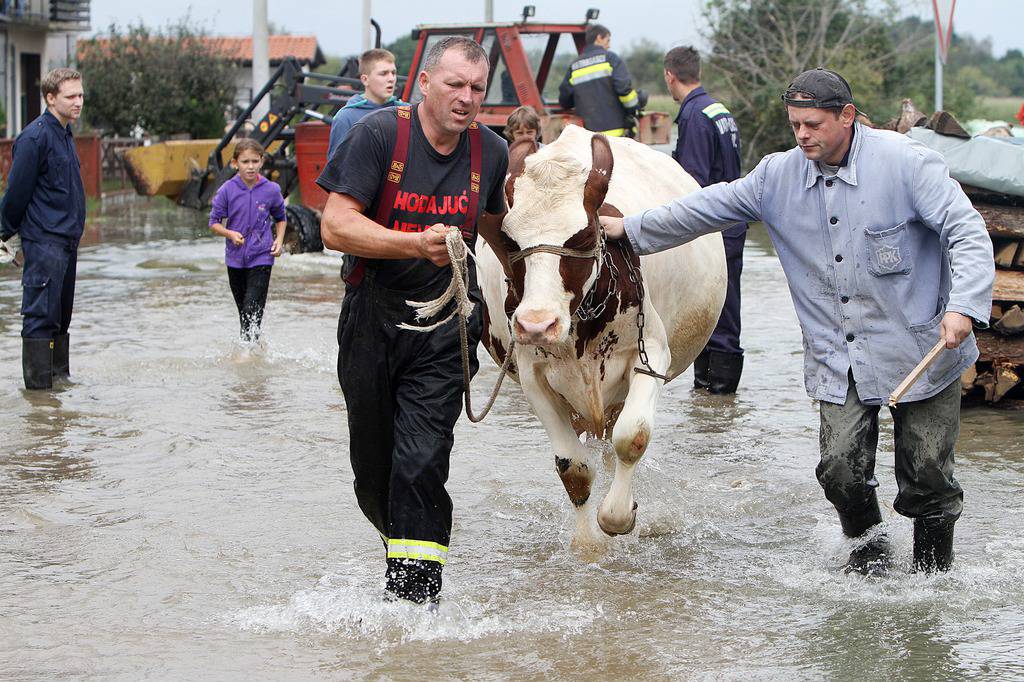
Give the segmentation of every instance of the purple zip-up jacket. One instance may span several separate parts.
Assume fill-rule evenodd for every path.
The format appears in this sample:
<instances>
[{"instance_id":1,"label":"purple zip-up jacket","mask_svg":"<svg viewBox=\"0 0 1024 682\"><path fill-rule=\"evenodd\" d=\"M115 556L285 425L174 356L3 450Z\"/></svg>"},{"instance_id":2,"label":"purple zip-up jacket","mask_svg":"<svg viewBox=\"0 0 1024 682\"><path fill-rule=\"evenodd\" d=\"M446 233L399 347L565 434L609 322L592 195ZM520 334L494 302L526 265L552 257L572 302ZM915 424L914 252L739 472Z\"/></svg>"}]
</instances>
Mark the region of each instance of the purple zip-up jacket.
<instances>
[{"instance_id":1,"label":"purple zip-up jacket","mask_svg":"<svg viewBox=\"0 0 1024 682\"><path fill-rule=\"evenodd\" d=\"M240 246L235 246L230 239L226 239L225 260L227 267L244 268L275 264L271 249L274 238L274 223L286 220L284 201L279 186L262 176L258 178L257 183L250 189L237 174L230 180L222 185L213 198L210 215L209 226L219 222L228 229L240 232L246 241Z\"/></svg>"}]
</instances>

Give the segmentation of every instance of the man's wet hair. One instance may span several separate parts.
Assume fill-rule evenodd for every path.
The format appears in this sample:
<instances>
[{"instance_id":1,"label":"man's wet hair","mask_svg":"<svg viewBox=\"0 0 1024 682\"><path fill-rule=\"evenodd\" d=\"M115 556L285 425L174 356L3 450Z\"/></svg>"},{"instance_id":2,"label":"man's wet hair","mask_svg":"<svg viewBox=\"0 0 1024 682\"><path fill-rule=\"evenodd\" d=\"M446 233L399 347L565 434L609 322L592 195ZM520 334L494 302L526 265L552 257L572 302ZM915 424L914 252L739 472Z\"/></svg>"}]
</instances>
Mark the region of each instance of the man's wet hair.
<instances>
[{"instance_id":1,"label":"man's wet hair","mask_svg":"<svg viewBox=\"0 0 1024 682\"><path fill-rule=\"evenodd\" d=\"M701 75L701 61L699 53L692 46L679 46L668 51L664 58L664 68L682 83L695 83L700 81Z\"/></svg>"},{"instance_id":2,"label":"man's wet hair","mask_svg":"<svg viewBox=\"0 0 1024 682\"><path fill-rule=\"evenodd\" d=\"M586 29L585 36L585 45L593 45L596 41L598 39L611 34L610 30L601 24L592 24Z\"/></svg>"},{"instance_id":3,"label":"man's wet hair","mask_svg":"<svg viewBox=\"0 0 1024 682\"><path fill-rule=\"evenodd\" d=\"M457 49L470 62L475 64L481 61L487 62L487 55L479 43L465 36L450 36L441 40L432 47L424 60L422 70L430 73L437 67L445 53L451 49Z\"/></svg>"}]
</instances>

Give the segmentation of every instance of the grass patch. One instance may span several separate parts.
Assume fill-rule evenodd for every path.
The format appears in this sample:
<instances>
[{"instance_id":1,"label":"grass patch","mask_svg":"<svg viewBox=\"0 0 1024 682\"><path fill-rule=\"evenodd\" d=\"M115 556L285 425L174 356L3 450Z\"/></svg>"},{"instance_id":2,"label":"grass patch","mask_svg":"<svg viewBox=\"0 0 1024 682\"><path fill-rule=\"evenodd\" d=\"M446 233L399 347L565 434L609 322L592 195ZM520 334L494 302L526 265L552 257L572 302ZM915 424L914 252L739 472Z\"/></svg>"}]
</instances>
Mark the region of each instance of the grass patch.
<instances>
[{"instance_id":1,"label":"grass patch","mask_svg":"<svg viewBox=\"0 0 1024 682\"><path fill-rule=\"evenodd\" d=\"M1024 99L1017 97L995 97L983 96L978 98L975 111L976 117L991 120L1001 120L1017 124L1016 115L1024 103Z\"/></svg>"},{"instance_id":2,"label":"grass patch","mask_svg":"<svg viewBox=\"0 0 1024 682\"><path fill-rule=\"evenodd\" d=\"M645 110L647 112L662 112L673 116L678 112L679 104L674 101L670 95L650 95Z\"/></svg>"}]
</instances>

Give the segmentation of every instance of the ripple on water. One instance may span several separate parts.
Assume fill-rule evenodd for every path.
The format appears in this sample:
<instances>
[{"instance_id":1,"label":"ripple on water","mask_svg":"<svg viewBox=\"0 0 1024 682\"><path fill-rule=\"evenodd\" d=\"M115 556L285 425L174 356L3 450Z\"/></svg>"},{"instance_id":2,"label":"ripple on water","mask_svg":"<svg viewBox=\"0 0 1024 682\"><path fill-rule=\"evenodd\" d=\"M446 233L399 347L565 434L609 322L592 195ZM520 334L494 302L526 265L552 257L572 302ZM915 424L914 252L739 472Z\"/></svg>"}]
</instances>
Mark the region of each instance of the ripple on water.
<instances>
[{"instance_id":1,"label":"ripple on water","mask_svg":"<svg viewBox=\"0 0 1024 682\"><path fill-rule=\"evenodd\" d=\"M374 581L367 576L348 573L324 575L313 589L298 591L283 604L251 606L227 616L227 621L244 630L255 632L334 633L373 638L380 647L389 648L408 642L460 641L466 642L492 636L525 633L580 634L603 615L603 606L577 599L516 600L513 604L499 602L495 599L484 601L475 596L445 593L436 613L420 605L384 601L382 589L372 587Z\"/></svg>"}]
</instances>

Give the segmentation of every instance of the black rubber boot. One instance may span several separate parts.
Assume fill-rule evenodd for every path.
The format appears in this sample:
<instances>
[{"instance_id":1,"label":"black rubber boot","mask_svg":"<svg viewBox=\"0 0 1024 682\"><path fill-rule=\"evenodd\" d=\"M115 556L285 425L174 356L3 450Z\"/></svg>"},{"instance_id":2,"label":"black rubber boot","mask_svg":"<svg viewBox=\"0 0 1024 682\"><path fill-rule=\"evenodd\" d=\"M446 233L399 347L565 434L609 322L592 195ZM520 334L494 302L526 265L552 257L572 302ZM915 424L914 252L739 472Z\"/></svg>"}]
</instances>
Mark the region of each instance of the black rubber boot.
<instances>
[{"instance_id":1,"label":"black rubber boot","mask_svg":"<svg viewBox=\"0 0 1024 682\"><path fill-rule=\"evenodd\" d=\"M54 378L63 378L65 379L69 377L69 335L67 333L54 336L53 355L53 374Z\"/></svg>"},{"instance_id":2,"label":"black rubber boot","mask_svg":"<svg viewBox=\"0 0 1024 682\"><path fill-rule=\"evenodd\" d=\"M862 507L851 511L841 511L837 513L844 533L849 538L859 537L873 526L879 524L882 520L876 493L873 489Z\"/></svg>"},{"instance_id":3,"label":"black rubber boot","mask_svg":"<svg viewBox=\"0 0 1024 682\"><path fill-rule=\"evenodd\" d=\"M437 602L442 584L442 565L436 562L411 559L403 559L387 558L386 588L387 593L397 598L420 604Z\"/></svg>"},{"instance_id":4,"label":"black rubber boot","mask_svg":"<svg viewBox=\"0 0 1024 682\"><path fill-rule=\"evenodd\" d=\"M708 389L710 384L709 379L709 364L710 352L704 349L693 362L694 376L694 388Z\"/></svg>"},{"instance_id":5,"label":"black rubber boot","mask_svg":"<svg viewBox=\"0 0 1024 682\"><path fill-rule=\"evenodd\" d=\"M23 366L23 376L26 389L33 390L44 390L52 388L53 354L53 341L49 339L35 339L23 338L23 350L22 354Z\"/></svg>"},{"instance_id":6,"label":"black rubber boot","mask_svg":"<svg viewBox=\"0 0 1024 682\"><path fill-rule=\"evenodd\" d=\"M892 564L892 553L886 534L880 534L874 538L856 547L850 554L847 562L843 567L844 573L858 573L862 575L879 577L887 574Z\"/></svg>"},{"instance_id":7,"label":"black rubber boot","mask_svg":"<svg viewBox=\"0 0 1024 682\"><path fill-rule=\"evenodd\" d=\"M884 575L890 567L892 555L886 534L880 534L857 546L850 554L847 563L842 567L845 573L855 572L863 575L876 576ZM838 513L843 532L847 537L856 538L865 535L869 529L882 522L881 515L876 493L873 489L863 508L857 510Z\"/></svg>"},{"instance_id":8,"label":"black rubber boot","mask_svg":"<svg viewBox=\"0 0 1024 682\"><path fill-rule=\"evenodd\" d=\"M738 353L727 353L711 351L710 358L707 389L714 394L731 394L736 392L743 368L743 355Z\"/></svg>"},{"instance_id":9,"label":"black rubber boot","mask_svg":"<svg viewBox=\"0 0 1024 682\"><path fill-rule=\"evenodd\" d=\"M916 518L914 522L914 545L913 554L914 570L927 573L943 572L951 569L953 561L953 540L955 520L943 518Z\"/></svg>"}]
</instances>

